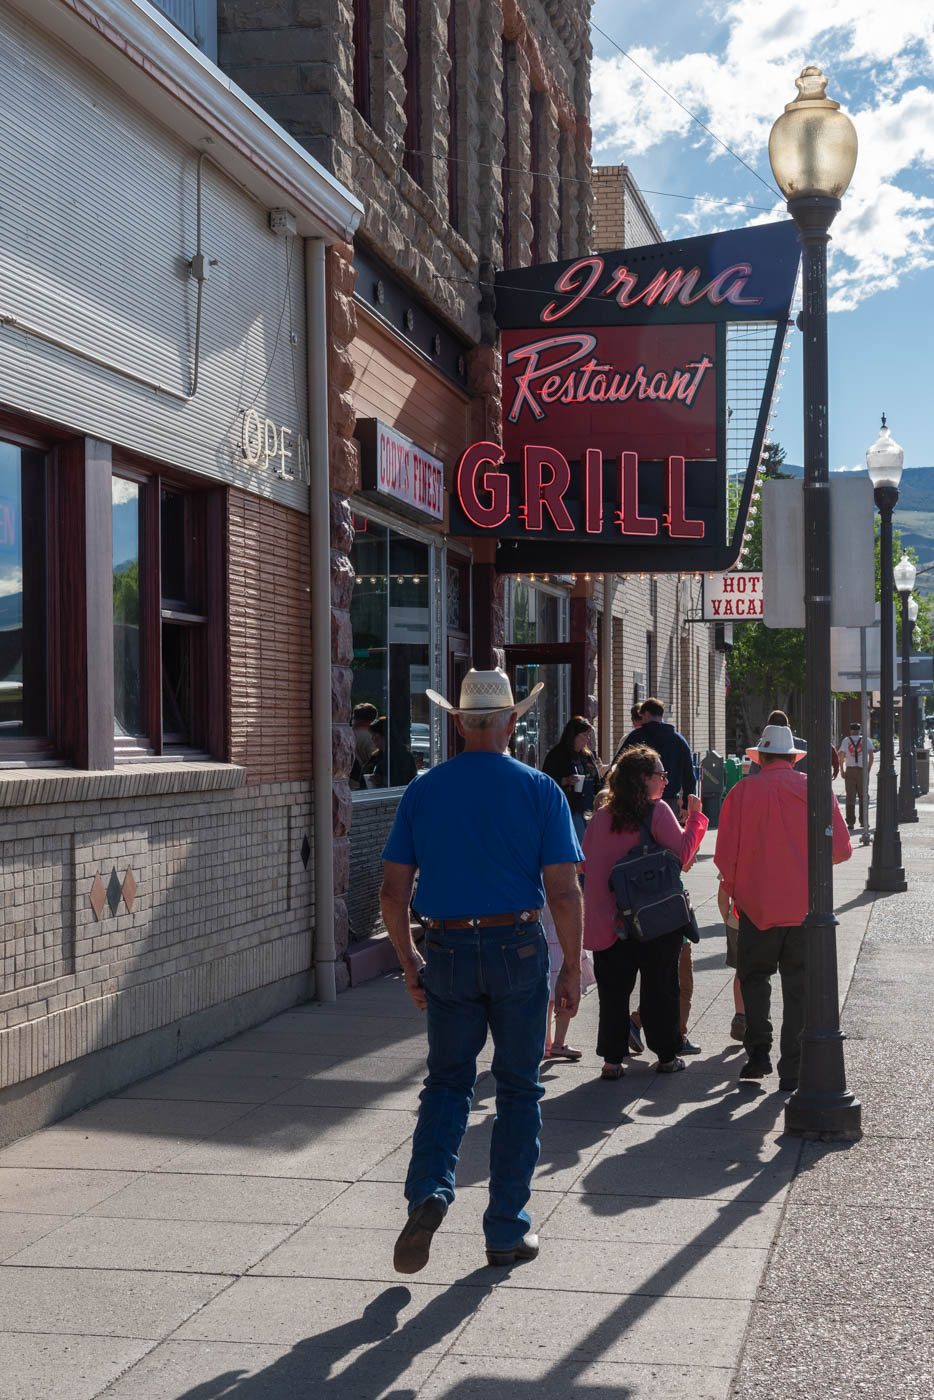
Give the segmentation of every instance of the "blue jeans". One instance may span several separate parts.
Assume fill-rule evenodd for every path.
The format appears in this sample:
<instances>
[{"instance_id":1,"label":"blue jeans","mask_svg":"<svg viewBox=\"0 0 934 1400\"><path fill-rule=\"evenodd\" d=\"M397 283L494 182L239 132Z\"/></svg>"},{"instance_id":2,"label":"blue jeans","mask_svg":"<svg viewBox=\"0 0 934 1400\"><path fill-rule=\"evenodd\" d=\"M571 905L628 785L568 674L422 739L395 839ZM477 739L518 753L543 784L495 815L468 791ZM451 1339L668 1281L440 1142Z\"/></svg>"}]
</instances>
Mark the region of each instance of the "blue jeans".
<instances>
[{"instance_id":1,"label":"blue jeans","mask_svg":"<svg viewBox=\"0 0 934 1400\"><path fill-rule=\"evenodd\" d=\"M411 1208L435 1193L449 1204L454 1200L455 1171L476 1082L476 1059L490 1030L494 1045L492 1069L496 1084L496 1111L491 1140L489 1204L483 1219L487 1247L499 1250L514 1248L532 1224L526 1211L532 1175L539 1155L540 1099L545 1091L538 1078L544 1047L549 989L547 945L540 922L487 928L430 931L426 934L424 979L427 1002L428 1064L404 1194Z\"/></svg>"}]
</instances>

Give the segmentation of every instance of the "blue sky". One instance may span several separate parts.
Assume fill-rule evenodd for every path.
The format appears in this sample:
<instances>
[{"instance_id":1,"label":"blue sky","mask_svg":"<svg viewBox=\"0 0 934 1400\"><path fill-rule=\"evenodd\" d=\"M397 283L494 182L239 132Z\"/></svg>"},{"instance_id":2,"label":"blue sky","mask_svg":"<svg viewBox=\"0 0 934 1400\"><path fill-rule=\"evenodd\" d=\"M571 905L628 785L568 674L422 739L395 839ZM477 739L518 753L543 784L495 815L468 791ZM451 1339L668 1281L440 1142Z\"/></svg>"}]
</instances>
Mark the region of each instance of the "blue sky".
<instances>
[{"instance_id":1,"label":"blue sky","mask_svg":"<svg viewBox=\"0 0 934 1400\"><path fill-rule=\"evenodd\" d=\"M905 450L905 467L934 465L931 358L934 332L934 5L924 0L671 0L594 0L592 111L594 164L628 164L666 237L703 233L787 215L774 187L766 149L771 124L796 94L794 80L807 63L817 63L829 77L828 95L841 103L856 125L861 150L856 173L834 225L830 256L830 468L862 467L884 410L894 437ZM785 447L789 461L802 462L801 341L794 333L773 435ZM753 168L745 169L597 30L607 34Z\"/></svg>"}]
</instances>

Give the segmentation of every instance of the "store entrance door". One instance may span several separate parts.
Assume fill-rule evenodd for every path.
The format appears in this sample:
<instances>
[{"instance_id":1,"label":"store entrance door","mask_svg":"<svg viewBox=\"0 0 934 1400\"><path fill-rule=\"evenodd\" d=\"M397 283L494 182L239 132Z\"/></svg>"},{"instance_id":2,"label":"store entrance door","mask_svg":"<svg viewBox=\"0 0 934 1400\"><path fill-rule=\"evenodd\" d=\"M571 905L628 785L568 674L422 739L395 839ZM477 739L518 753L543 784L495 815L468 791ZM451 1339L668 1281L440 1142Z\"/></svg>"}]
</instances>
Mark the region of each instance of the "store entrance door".
<instances>
[{"instance_id":1,"label":"store entrance door","mask_svg":"<svg viewBox=\"0 0 934 1400\"><path fill-rule=\"evenodd\" d=\"M579 642L512 645L505 648L506 669L517 701L525 698L539 681L545 684L538 701L518 720L514 737L516 757L532 766L540 768L544 757L557 742L568 719L584 710L584 644Z\"/></svg>"}]
</instances>

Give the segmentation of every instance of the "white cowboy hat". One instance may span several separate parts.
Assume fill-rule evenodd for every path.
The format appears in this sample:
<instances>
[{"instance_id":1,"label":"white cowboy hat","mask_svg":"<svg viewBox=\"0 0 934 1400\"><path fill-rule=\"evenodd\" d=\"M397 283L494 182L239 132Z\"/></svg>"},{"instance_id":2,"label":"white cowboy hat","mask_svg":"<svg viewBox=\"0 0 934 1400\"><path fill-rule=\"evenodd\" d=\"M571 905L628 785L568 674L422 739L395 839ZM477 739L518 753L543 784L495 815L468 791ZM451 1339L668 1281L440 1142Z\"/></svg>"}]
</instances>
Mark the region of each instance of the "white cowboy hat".
<instances>
[{"instance_id":1,"label":"white cowboy hat","mask_svg":"<svg viewBox=\"0 0 934 1400\"><path fill-rule=\"evenodd\" d=\"M535 702L544 687L542 681L536 684L528 696L519 702L515 701L508 676L500 668L482 671L471 668L463 678L460 690L459 705L455 706L438 693L430 689L425 692L429 699L453 715L469 714L484 715L515 711L519 717Z\"/></svg>"},{"instance_id":2,"label":"white cowboy hat","mask_svg":"<svg viewBox=\"0 0 934 1400\"><path fill-rule=\"evenodd\" d=\"M757 760L760 754L790 758L795 761L805 755L805 751L796 749L791 727L776 725L768 725L763 730L757 747L747 748L746 755L753 760Z\"/></svg>"}]
</instances>

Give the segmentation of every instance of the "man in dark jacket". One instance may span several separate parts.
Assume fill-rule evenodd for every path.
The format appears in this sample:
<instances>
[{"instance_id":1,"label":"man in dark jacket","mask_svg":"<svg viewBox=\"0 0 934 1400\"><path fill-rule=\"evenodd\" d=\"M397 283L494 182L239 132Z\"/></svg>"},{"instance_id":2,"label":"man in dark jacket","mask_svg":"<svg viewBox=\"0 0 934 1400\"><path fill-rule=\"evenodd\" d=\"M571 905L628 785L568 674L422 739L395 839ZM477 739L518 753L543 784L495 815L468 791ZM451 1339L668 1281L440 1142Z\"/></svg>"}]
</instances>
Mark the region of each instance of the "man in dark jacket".
<instances>
[{"instance_id":1,"label":"man in dark jacket","mask_svg":"<svg viewBox=\"0 0 934 1400\"><path fill-rule=\"evenodd\" d=\"M664 702L654 697L650 697L641 704L642 725L630 732L621 743L614 758L614 762L626 748L641 744L648 745L659 754L668 777L663 798L678 816L680 804L696 791L696 780L691 751L686 739L676 730L673 724L664 721Z\"/></svg>"}]
</instances>

